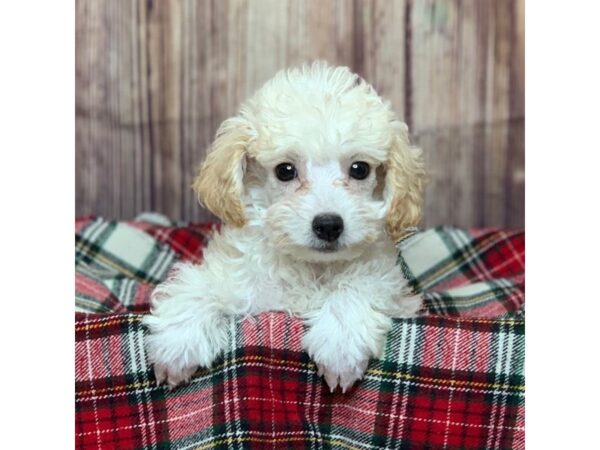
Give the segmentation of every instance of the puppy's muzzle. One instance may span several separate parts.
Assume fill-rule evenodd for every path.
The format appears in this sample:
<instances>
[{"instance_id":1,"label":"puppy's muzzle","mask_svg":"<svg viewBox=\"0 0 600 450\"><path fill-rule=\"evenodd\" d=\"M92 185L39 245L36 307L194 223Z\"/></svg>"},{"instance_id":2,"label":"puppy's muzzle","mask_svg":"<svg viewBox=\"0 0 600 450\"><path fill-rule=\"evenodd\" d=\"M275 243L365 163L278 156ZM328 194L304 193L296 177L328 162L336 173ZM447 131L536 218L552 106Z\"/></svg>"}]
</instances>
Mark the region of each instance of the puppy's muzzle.
<instances>
[{"instance_id":1,"label":"puppy's muzzle","mask_svg":"<svg viewBox=\"0 0 600 450\"><path fill-rule=\"evenodd\" d=\"M315 235L320 239L329 242L333 242L339 238L344 229L343 219L338 214L321 214L314 217L312 224L312 228Z\"/></svg>"}]
</instances>

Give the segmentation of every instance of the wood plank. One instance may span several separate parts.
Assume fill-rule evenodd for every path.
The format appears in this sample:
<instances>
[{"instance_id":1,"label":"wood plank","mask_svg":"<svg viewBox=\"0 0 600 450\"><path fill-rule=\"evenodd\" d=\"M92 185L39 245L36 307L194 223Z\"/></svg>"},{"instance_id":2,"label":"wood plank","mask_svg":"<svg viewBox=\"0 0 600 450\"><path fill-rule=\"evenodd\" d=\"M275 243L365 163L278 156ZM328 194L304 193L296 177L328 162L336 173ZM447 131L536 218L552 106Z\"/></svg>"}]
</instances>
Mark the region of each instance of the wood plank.
<instances>
[{"instance_id":1,"label":"wood plank","mask_svg":"<svg viewBox=\"0 0 600 450\"><path fill-rule=\"evenodd\" d=\"M128 217L130 210L142 210L150 207L150 179L149 166L142 153L146 149L140 131L140 113L147 99L139 89L139 73L135 70L138 50L136 44L136 4L129 2L107 2L77 1L76 54L76 176L77 214L101 214L110 217Z\"/></svg>"},{"instance_id":2,"label":"wood plank","mask_svg":"<svg viewBox=\"0 0 600 450\"><path fill-rule=\"evenodd\" d=\"M518 121L451 127L423 132L414 136L415 143L425 150L424 155L429 179L426 185L424 197L424 218L422 226L427 227L442 225L451 225L464 228L494 226L524 227L524 176L523 167L524 141L524 121ZM482 199L476 208L474 206L474 199ZM516 156L512 161L507 156L510 152ZM486 153L486 159L478 157L481 153Z\"/></svg>"},{"instance_id":3,"label":"wood plank","mask_svg":"<svg viewBox=\"0 0 600 450\"><path fill-rule=\"evenodd\" d=\"M406 32L406 16L408 5L406 1L395 1L391 2L383 0L369 1L356 1L355 24L355 30L356 36L354 46L358 54L355 59L353 69L374 86L378 93L390 101L393 108L400 118L407 122L405 111L405 96L406 88L404 68L407 42L405 38Z\"/></svg>"},{"instance_id":4,"label":"wood plank","mask_svg":"<svg viewBox=\"0 0 600 450\"><path fill-rule=\"evenodd\" d=\"M516 156L523 153L524 147L521 130L524 117L523 92L522 24L522 2L485 0L470 1L442 0L412 2L411 13L410 78L406 82L413 90L407 93L411 130L426 156L432 184L428 186L425 225L450 223L462 226L523 225L524 208L513 200L524 187L512 179L512 174L523 172L523 161Z\"/></svg>"}]
</instances>

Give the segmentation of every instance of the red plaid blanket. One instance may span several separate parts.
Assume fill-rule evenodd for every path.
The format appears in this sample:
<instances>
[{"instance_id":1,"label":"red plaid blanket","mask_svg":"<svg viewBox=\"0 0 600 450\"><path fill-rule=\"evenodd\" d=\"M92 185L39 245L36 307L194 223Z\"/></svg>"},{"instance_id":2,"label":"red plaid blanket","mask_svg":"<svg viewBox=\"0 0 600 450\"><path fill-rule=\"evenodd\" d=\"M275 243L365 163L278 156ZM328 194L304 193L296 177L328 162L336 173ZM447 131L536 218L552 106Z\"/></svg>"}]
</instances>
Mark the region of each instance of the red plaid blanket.
<instances>
[{"instance_id":1,"label":"red plaid blanket","mask_svg":"<svg viewBox=\"0 0 600 450\"><path fill-rule=\"evenodd\" d=\"M94 217L76 221L76 448L159 448L196 449L230 448L393 449L495 449L524 448L524 233L519 231L485 230L470 232L444 227L417 233L399 243L399 263L415 288L423 292L430 315L411 320L395 320L382 359L371 361L365 378L347 394L330 394L301 345L303 323L278 312L230 322L230 348L212 368L197 371L191 383L171 391L156 385L142 345L145 333L140 322L152 287L165 277L172 263L182 259L199 261L211 226L162 223L154 221L112 222Z\"/></svg>"}]
</instances>

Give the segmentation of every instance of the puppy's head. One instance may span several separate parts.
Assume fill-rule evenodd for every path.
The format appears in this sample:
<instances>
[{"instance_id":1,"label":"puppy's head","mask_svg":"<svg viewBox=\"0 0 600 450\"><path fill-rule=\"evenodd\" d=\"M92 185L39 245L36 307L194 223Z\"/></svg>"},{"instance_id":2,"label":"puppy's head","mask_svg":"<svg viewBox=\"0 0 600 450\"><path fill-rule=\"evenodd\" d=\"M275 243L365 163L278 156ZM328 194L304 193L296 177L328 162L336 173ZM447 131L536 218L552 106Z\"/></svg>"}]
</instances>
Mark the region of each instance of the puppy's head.
<instances>
[{"instance_id":1,"label":"puppy's head","mask_svg":"<svg viewBox=\"0 0 600 450\"><path fill-rule=\"evenodd\" d=\"M269 242L280 251L308 261L322 262L356 258L371 244L386 235L395 241L399 239L408 227L416 225L420 219L422 185L424 172L420 151L409 144L407 127L395 117L388 103L383 101L370 85L344 67L329 67L321 62L308 67L281 72L268 82L242 107L239 115L224 122L218 130L216 139L194 183L194 187L202 203L228 225L237 227L250 226L262 227Z\"/></svg>"}]
</instances>

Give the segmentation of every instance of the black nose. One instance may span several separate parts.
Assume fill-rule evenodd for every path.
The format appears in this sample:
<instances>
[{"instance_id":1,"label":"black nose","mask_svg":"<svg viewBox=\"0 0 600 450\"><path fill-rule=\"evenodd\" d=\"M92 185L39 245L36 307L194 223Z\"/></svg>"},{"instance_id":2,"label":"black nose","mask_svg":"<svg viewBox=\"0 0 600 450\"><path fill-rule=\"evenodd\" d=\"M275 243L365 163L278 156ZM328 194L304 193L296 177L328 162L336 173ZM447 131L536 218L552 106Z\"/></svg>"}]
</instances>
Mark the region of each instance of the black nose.
<instances>
[{"instance_id":1,"label":"black nose","mask_svg":"<svg viewBox=\"0 0 600 450\"><path fill-rule=\"evenodd\" d=\"M312 228L316 236L320 239L330 242L334 241L342 234L344 227L342 217L336 214L321 214L314 217L312 224Z\"/></svg>"}]
</instances>

